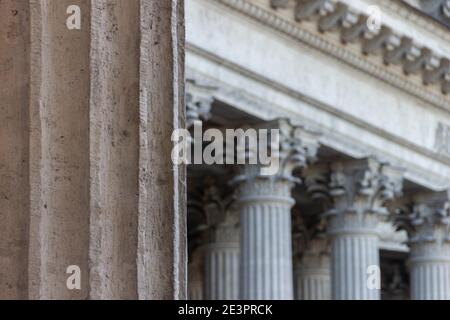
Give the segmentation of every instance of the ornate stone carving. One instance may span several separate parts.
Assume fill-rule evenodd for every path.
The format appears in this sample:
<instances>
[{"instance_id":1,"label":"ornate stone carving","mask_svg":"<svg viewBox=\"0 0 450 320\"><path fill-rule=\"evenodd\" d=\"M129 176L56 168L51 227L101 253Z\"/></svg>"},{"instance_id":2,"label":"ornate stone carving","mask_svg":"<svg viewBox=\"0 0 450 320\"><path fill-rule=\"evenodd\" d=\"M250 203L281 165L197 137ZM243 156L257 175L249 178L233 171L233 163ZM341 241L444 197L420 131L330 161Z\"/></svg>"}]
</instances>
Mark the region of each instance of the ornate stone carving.
<instances>
[{"instance_id":1,"label":"ornate stone carving","mask_svg":"<svg viewBox=\"0 0 450 320\"><path fill-rule=\"evenodd\" d=\"M440 60L440 65L436 68L431 70L427 70L424 72L423 81L425 85L432 84L440 80L444 79L447 74L449 73L450 69L450 62L448 59L444 58Z\"/></svg>"},{"instance_id":2,"label":"ornate stone carving","mask_svg":"<svg viewBox=\"0 0 450 320\"><path fill-rule=\"evenodd\" d=\"M379 266L378 225L380 220L388 214L385 204L399 194L401 190L402 170L381 163L375 159L369 158L362 160L341 162L331 164L331 170L329 184L329 193L332 199L332 207L325 215L328 221L327 231L331 241L331 260L333 280L332 293L334 299L379 299L381 293L375 288L370 288L366 285L368 268ZM353 281L348 281L349 277Z\"/></svg>"},{"instance_id":3,"label":"ornate stone carving","mask_svg":"<svg viewBox=\"0 0 450 320\"><path fill-rule=\"evenodd\" d=\"M370 39L365 39L363 42L362 46L362 50L364 54L369 54L374 53L379 50L385 49L387 46L392 35L392 31L389 27L383 26L378 34L373 37Z\"/></svg>"},{"instance_id":4,"label":"ornate stone carving","mask_svg":"<svg viewBox=\"0 0 450 320\"><path fill-rule=\"evenodd\" d=\"M446 0L420 0L419 3L420 7L419 8L429 15L450 27L450 1Z\"/></svg>"},{"instance_id":5,"label":"ornate stone carving","mask_svg":"<svg viewBox=\"0 0 450 320\"><path fill-rule=\"evenodd\" d=\"M238 203L242 232L241 247L241 265L242 299L293 299L293 275L291 229L291 209L295 201L292 197L291 190L295 183L300 181L294 174L294 169L303 169L315 159L318 146L318 134L303 128L292 125L288 120L281 119L255 126L259 129L278 129L280 134L280 140L275 143L280 166L278 172L273 175L261 175L260 167L256 165L246 165L241 168L240 175L231 183L238 184Z\"/></svg>"},{"instance_id":6,"label":"ornate stone carving","mask_svg":"<svg viewBox=\"0 0 450 320\"><path fill-rule=\"evenodd\" d=\"M297 291L296 293L297 299L306 300L331 300L331 284L329 243L324 234L319 234L309 241L296 265L296 279L297 283L296 287Z\"/></svg>"},{"instance_id":7,"label":"ornate stone carving","mask_svg":"<svg viewBox=\"0 0 450 320\"><path fill-rule=\"evenodd\" d=\"M191 79L187 79L186 86L186 124L187 128L190 128L196 120L207 121L210 117L211 105L213 101L213 93L217 88L202 84L199 83L195 80Z\"/></svg>"},{"instance_id":8,"label":"ornate stone carving","mask_svg":"<svg viewBox=\"0 0 450 320\"><path fill-rule=\"evenodd\" d=\"M411 81L405 81L404 77L388 70L387 66L379 66L340 47L325 39L303 29L297 25L282 18L244 0L216 0L242 12L260 21L309 45L346 62L353 66L424 100L450 111L449 100L438 93L447 94L450 90L450 81L445 77L440 78L441 85L439 93ZM343 10L340 6L330 0L310 0L299 2L295 10L295 16L298 21L309 20L319 16L319 12L326 13L334 18L329 21L327 19L322 31L335 29L331 27L327 28L329 22L331 26L340 26L341 39L344 44L358 40L363 42L367 38L376 38L375 44L379 39L376 34L366 35L370 32L367 27L367 21L368 17L353 10L349 7L344 23L332 24L336 16L332 16L336 9ZM382 38L383 50L378 50L382 56L391 56L390 51L392 51L392 57L401 57L408 56L408 59L393 59L397 63L403 63L405 74L420 72L424 75L427 68L433 69L440 68L428 63L432 56L435 60L441 60L439 56L413 43L410 48L400 41L388 40L390 45L385 45L387 40ZM392 37L401 39L402 35L396 35L394 30ZM415 51L419 51L419 56L415 56ZM389 5L395 7L395 3Z\"/></svg>"},{"instance_id":9,"label":"ornate stone carving","mask_svg":"<svg viewBox=\"0 0 450 320\"><path fill-rule=\"evenodd\" d=\"M410 74L414 74L419 72L425 70L426 65L428 64L432 56L432 53L430 49L424 47L420 49L420 53L417 57L410 59L409 59L405 62L403 67L405 74L409 75Z\"/></svg>"},{"instance_id":10,"label":"ornate stone carving","mask_svg":"<svg viewBox=\"0 0 450 320\"><path fill-rule=\"evenodd\" d=\"M338 3L337 6L336 10L321 18L319 22L319 30L323 32L332 30L333 29L342 26L348 14L348 7L347 5L342 3Z\"/></svg>"},{"instance_id":11,"label":"ornate stone carving","mask_svg":"<svg viewBox=\"0 0 450 320\"><path fill-rule=\"evenodd\" d=\"M367 17L368 16L360 14L362 15L357 16L355 22L344 28L342 28L341 33L341 40L343 44L351 43L356 41L362 39L366 32L368 32L367 23Z\"/></svg>"},{"instance_id":12,"label":"ornate stone carving","mask_svg":"<svg viewBox=\"0 0 450 320\"><path fill-rule=\"evenodd\" d=\"M220 192L214 180L210 178L205 181L205 188L203 200L208 223L210 227L208 231L208 243L205 250L205 295L206 299L215 300L233 300L238 299L239 287L239 257L240 253L239 238L239 221L233 195L223 196Z\"/></svg>"},{"instance_id":13,"label":"ornate stone carving","mask_svg":"<svg viewBox=\"0 0 450 320\"><path fill-rule=\"evenodd\" d=\"M419 195L415 197L411 212L408 217L411 227L410 231L411 235L409 241L411 245L415 245L424 244L420 251L426 251L427 255L432 254L436 249L440 250L443 245L447 244L450 250L450 196L449 192L442 192L440 193ZM450 251L448 251L449 257L450 260Z\"/></svg>"},{"instance_id":14,"label":"ornate stone carving","mask_svg":"<svg viewBox=\"0 0 450 320\"><path fill-rule=\"evenodd\" d=\"M385 206L386 201L391 200L400 195L402 186L402 178L403 170L382 164L373 158L345 163L338 163L332 164L329 187L331 197L333 198L334 206L327 214L330 217L339 217L333 222L339 225L344 223L339 220L350 218L356 226L374 228L378 220L378 217L371 218L365 217L368 214L377 216L388 216L388 211Z\"/></svg>"},{"instance_id":15,"label":"ornate stone carving","mask_svg":"<svg viewBox=\"0 0 450 320\"><path fill-rule=\"evenodd\" d=\"M412 50L413 44L413 42L411 38L407 37L401 37L400 42L398 45L389 50L386 50L384 54L384 62L387 64L397 64L404 63L407 57L408 53Z\"/></svg>"},{"instance_id":16,"label":"ornate stone carving","mask_svg":"<svg viewBox=\"0 0 450 320\"><path fill-rule=\"evenodd\" d=\"M235 202L235 198L233 194L226 197L223 197L218 187L213 179L209 178L205 182L205 189L203 199L204 208L208 227L209 227L209 242L214 243L235 243L239 241L239 228L238 230L239 220L236 213Z\"/></svg>"},{"instance_id":17,"label":"ornate stone carving","mask_svg":"<svg viewBox=\"0 0 450 320\"><path fill-rule=\"evenodd\" d=\"M252 126L256 129L263 129L270 130L275 129L279 130L279 141L269 147L275 152L275 156L279 161L279 169L276 174L269 176L260 176L260 167L254 166L244 166L245 173L234 179L232 183L238 183L249 178L254 179L263 179L268 178L274 180L286 180L295 183L300 182L299 178L292 175L293 171L297 169L301 169L305 168L316 160L316 156L319 145L320 134L303 127L292 125L288 119L280 119L267 122ZM272 190L277 194L276 190Z\"/></svg>"},{"instance_id":18,"label":"ornate stone carving","mask_svg":"<svg viewBox=\"0 0 450 320\"><path fill-rule=\"evenodd\" d=\"M300 21L311 18L314 15L318 14L323 8L328 1L329 0L299 0L295 9L295 17L297 21Z\"/></svg>"},{"instance_id":19,"label":"ornate stone carving","mask_svg":"<svg viewBox=\"0 0 450 320\"><path fill-rule=\"evenodd\" d=\"M332 208L333 201L330 195L329 190L330 169L328 164L315 164L309 167L303 172L304 178L304 183L308 195L311 200L321 205L323 212L326 212ZM320 217L321 220L324 217Z\"/></svg>"},{"instance_id":20,"label":"ornate stone carving","mask_svg":"<svg viewBox=\"0 0 450 320\"><path fill-rule=\"evenodd\" d=\"M411 299L450 299L450 191L444 192L420 194L414 196L409 206L405 206L397 219L400 226L405 227L409 232L410 259L411 271Z\"/></svg>"}]
</instances>

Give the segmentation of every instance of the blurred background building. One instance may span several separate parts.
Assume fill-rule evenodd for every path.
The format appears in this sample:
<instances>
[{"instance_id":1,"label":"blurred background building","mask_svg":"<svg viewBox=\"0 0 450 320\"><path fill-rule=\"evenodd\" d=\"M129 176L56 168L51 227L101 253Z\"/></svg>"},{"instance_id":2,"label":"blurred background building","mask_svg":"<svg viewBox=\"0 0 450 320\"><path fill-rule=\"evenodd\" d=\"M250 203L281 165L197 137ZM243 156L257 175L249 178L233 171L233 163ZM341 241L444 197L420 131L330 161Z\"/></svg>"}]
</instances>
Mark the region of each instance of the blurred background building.
<instances>
[{"instance_id":1,"label":"blurred background building","mask_svg":"<svg viewBox=\"0 0 450 320\"><path fill-rule=\"evenodd\" d=\"M278 175L269 178L259 175L252 165L191 165L188 169L188 218L189 270L188 295L192 299L450 299L450 247L449 218L450 156L450 1L442 0L339 0L186 0L187 43L186 47L187 105L188 124L201 119L204 128L279 128L281 133L283 164Z\"/></svg>"}]
</instances>

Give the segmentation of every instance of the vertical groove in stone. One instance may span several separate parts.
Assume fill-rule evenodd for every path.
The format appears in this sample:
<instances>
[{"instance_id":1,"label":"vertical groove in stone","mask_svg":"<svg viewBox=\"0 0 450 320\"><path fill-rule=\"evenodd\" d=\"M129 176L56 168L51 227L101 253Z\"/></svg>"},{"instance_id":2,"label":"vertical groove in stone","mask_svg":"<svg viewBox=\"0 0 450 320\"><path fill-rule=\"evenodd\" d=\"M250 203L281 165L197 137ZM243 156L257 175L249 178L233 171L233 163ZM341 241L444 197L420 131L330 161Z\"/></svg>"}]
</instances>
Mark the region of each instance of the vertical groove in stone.
<instances>
[{"instance_id":1,"label":"vertical groove in stone","mask_svg":"<svg viewBox=\"0 0 450 320\"><path fill-rule=\"evenodd\" d=\"M171 136L175 129L184 128L184 37L183 0L160 1L140 0L140 13L139 18L141 39L140 44L139 81L136 85L140 91L139 124L139 190L147 190L139 194L138 231L138 298L143 299L182 299L186 297L186 213L185 166L178 166L169 159L172 149Z\"/></svg>"},{"instance_id":2,"label":"vertical groove in stone","mask_svg":"<svg viewBox=\"0 0 450 320\"><path fill-rule=\"evenodd\" d=\"M75 3L69 0L0 0L0 59L1 101L6 101L6 107L0 106L0 121L6 116L11 125L1 127L0 156L0 215L8 221L0 226L0 251L5 252L6 258L0 255L0 298L64 299L108 298L113 299L140 298L145 299L156 298L177 299L186 297L186 219L185 166L175 166L171 160L173 130L184 127L184 0L159 1L147 0L80 0ZM81 271L81 290L68 290L66 269L72 265L79 266ZM70 30L66 26L69 5L77 5L81 10L81 30ZM14 87L3 86L6 76Z\"/></svg>"},{"instance_id":3,"label":"vertical groove in stone","mask_svg":"<svg viewBox=\"0 0 450 320\"><path fill-rule=\"evenodd\" d=\"M2 276L0 278L0 299L26 299L28 295L28 278L27 273L28 255L29 199L30 194L28 173L29 161L29 140L28 135L30 73L30 48L29 44L30 34L30 6L28 1L7 0L0 2L0 116L0 171L0 216L3 220L0 224L0 268Z\"/></svg>"},{"instance_id":4,"label":"vertical groove in stone","mask_svg":"<svg viewBox=\"0 0 450 320\"><path fill-rule=\"evenodd\" d=\"M116 299L137 298L136 248L137 244L137 219L138 203L136 197L140 190L138 189L139 105L139 47L140 37L139 14L140 10L138 1L132 1L126 4L121 1L92 0L92 21L91 70L92 77L90 118L91 117L91 196L91 240L90 245L91 285L90 296L94 299Z\"/></svg>"},{"instance_id":5,"label":"vertical groove in stone","mask_svg":"<svg viewBox=\"0 0 450 320\"><path fill-rule=\"evenodd\" d=\"M377 238L375 235L358 235L346 234L335 236L332 240L331 260L332 268L332 283L333 299L340 300L375 300L379 299L379 290L368 288L367 283L368 276L367 271L369 266L379 266Z\"/></svg>"},{"instance_id":6,"label":"vertical groove in stone","mask_svg":"<svg viewBox=\"0 0 450 320\"><path fill-rule=\"evenodd\" d=\"M434 261L421 261L420 262L412 260L411 267L411 299L416 300L450 300L450 262L440 261Z\"/></svg>"},{"instance_id":7,"label":"vertical groove in stone","mask_svg":"<svg viewBox=\"0 0 450 320\"><path fill-rule=\"evenodd\" d=\"M89 101L90 81L89 77L90 17L90 0L78 1L83 15L81 30L74 31L65 28L67 7L73 3L69 0L55 1L44 1L30 0L31 18L31 55L30 116L30 229L29 264L28 270L30 298L53 299L87 298L88 294L89 191ZM66 286L67 275L66 270L69 265L78 265L81 270L81 290L68 290Z\"/></svg>"},{"instance_id":8,"label":"vertical groove in stone","mask_svg":"<svg viewBox=\"0 0 450 320\"><path fill-rule=\"evenodd\" d=\"M308 259L302 259L298 264L296 272L297 286L296 299L301 300L331 300L331 266L328 258L317 256L315 256Z\"/></svg>"},{"instance_id":9,"label":"vertical groove in stone","mask_svg":"<svg viewBox=\"0 0 450 320\"><path fill-rule=\"evenodd\" d=\"M247 199L241 198L240 208L241 212L241 225L243 232L241 244L242 251L241 258L241 274L242 288L241 299L293 299L293 281L291 237L291 201L290 194L283 194L280 199L270 200L249 200L252 196ZM258 181L258 183L274 183L268 180L264 182ZM281 188L285 187L284 182L280 182ZM257 187L251 187L257 193ZM282 190L290 190L286 188Z\"/></svg>"},{"instance_id":10,"label":"vertical groove in stone","mask_svg":"<svg viewBox=\"0 0 450 320\"><path fill-rule=\"evenodd\" d=\"M208 246L205 256L205 298L208 300L237 300L238 296L239 274L236 267L238 263L240 252L238 243L215 243Z\"/></svg>"}]
</instances>

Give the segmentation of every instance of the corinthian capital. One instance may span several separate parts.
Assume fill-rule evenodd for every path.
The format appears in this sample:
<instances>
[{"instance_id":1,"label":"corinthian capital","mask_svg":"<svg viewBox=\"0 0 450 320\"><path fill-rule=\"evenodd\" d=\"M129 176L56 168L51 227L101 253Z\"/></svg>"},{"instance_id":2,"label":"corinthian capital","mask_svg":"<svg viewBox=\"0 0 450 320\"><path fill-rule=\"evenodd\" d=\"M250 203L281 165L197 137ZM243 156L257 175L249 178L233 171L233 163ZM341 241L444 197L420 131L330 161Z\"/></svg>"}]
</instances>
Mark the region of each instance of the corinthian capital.
<instances>
[{"instance_id":1,"label":"corinthian capital","mask_svg":"<svg viewBox=\"0 0 450 320\"><path fill-rule=\"evenodd\" d=\"M337 209L346 211L351 210L359 210L384 213L387 212L383 207L388 200L392 200L401 193L402 185L402 178L403 170L382 163L372 158L362 160L345 162L332 164L331 169L329 188L331 196Z\"/></svg>"},{"instance_id":2,"label":"corinthian capital","mask_svg":"<svg viewBox=\"0 0 450 320\"><path fill-rule=\"evenodd\" d=\"M317 151L319 147L319 142L320 134L316 132L303 127L294 125L287 119L279 119L274 121L268 122L260 126L259 128L271 130L275 129L279 131L279 141L272 142L272 149L279 158L280 165L279 176L290 176L295 169L301 169L305 168L316 160Z\"/></svg>"},{"instance_id":3,"label":"corinthian capital","mask_svg":"<svg viewBox=\"0 0 450 320\"><path fill-rule=\"evenodd\" d=\"M203 200L203 205L207 222L209 234L208 235L210 242L215 243L236 242L238 239L238 227L239 221L233 195L223 195L219 188L212 179L206 179Z\"/></svg>"},{"instance_id":4,"label":"corinthian capital","mask_svg":"<svg viewBox=\"0 0 450 320\"><path fill-rule=\"evenodd\" d=\"M329 210L332 205L332 199L329 191L330 175L330 166L327 164L316 164L308 167L304 172L304 183L306 187L307 194L312 200L321 204L323 210Z\"/></svg>"},{"instance_id":5,"label":"corinthian capital","mask_svg":"<svg viewBox=\"0 0 450 320\"><path fill-rule=\"evenodd\" d=\"M204 121L208 120L210 116L211 106L213 99L213 93L217 88L205 84L201 84L197 81L188 79L186 83L186 127L189 128L193 125L194 121L201 120L199 121Z\"/></svg>"},{"instance_id":6,"label":"corinthian capital","mask_svg":"<svg viewBox=\"0 0 450 320\"><path fill-rule=\"evenodd\" d=\"M294 171L298 169L303 169L315 161L319 143L320 134L306 128L293 125L288 119L279 119L254 125L252 129L259 138L258 143L256 138L249 139L250 143L238 143L238 157L244 157L247 163L240 166L240 174L230 182L234 184L247 181L260 182L269 179L274 182L282 180L289 184L302 182L299 178L294 176ZM274 188L277 189L277 184L273 184Z\"/></svg>"},{"instance_id":7,"label":"corinthian capital","mask_svg":"<svg viewBox=\"0 0 450 320\"><path fill-rule=\"evenodd\" d=\"M415 197L411 212L409 216L409 220L411 227L411 235L410 242L413 244L419 242L449 242L450 240L449 230L450 222L450 195L449 191L445 191L445 192L422 194Z\"/></svg>"},{"instance_id":8,"label":"corinthian capital","mask_svg":"<svg viewBox=\"0 0 450 320\"><path fill-rule=\"evenodd\" d=\"M333 208L327 212L327 216L332 220L332 227L342 226L343 224L372 229L377 225L380 217L389 215L386 207L389 201L399 196L402 188L402 180L403 170L382 163L372 158L368 159L335 163L331 165L331 170L329 186L329 193L333 201Z\"/></svg>"}]
</instances>

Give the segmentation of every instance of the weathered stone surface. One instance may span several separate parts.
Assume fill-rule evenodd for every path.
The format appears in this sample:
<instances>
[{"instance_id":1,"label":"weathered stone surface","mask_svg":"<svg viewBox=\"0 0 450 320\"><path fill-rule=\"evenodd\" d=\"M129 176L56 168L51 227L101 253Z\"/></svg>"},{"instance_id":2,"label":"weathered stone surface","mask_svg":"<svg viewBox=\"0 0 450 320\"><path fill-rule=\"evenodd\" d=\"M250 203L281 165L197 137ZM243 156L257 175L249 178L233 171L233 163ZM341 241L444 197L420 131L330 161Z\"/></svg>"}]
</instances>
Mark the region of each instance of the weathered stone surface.
<instances>
[{"instance_id":1,"label":"weathered stone surface","mask_svg":"<svg viewBox=\"0 0 450 320\"><path fill-rule=\"evenodd\" d=\"M134 0L125 2L117 0L84 0L77 3L81 10L81 30L69 30L66 26L67 8L74 3L68 0L26 0L12 1L0 1L1 32L0 37L0 101L6 102L0 105L0 215L3 220L0 231L0 298L63 299L173 299L185 297L186 260L185 253L185 170L183 166L174 166L171 160L171 137L173 130L184 126L184 22L183 1L156 2L149 0ZM75 264L81 269L81 290L68 290L66 268Z\"/></svg>"}]
</instances>

